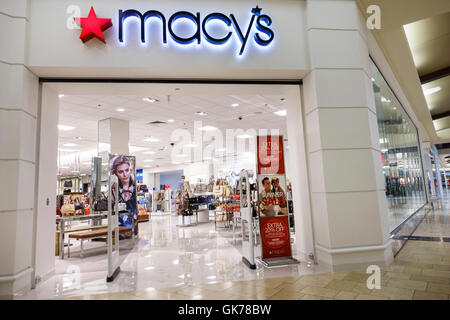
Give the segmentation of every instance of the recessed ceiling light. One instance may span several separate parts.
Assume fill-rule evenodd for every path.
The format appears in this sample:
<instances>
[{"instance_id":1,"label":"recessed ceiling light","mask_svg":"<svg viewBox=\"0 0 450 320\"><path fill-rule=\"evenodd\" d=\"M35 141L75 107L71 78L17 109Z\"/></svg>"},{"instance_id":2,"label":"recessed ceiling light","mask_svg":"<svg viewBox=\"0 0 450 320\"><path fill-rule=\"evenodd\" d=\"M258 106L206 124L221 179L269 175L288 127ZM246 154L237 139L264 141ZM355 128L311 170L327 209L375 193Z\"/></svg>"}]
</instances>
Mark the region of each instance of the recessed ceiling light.
<instances>
[{"instance_id":1,"label":"recessed ceiling light","mask_svg":"<svg viewBox=\"0 0 450 320\"><path fill-rule=\"evenodd\" d=\"M396 108L395 106L391 109L396 110L397 110L397 106Z\"/></svg>"},{"instance_id":2,"label":"recessed ceiling light","mask_svg":"<svg viewBox=\"0 0 450 320\"><path fill-rule=\"evenodd\" d=\"M238 103L234 103L230 106L234 107L238 107L240 105Z\"/></svg>"},{"instance_id":3,"label":"recessed ceiling light","mask_svg":"<svg viewBox=\"0 0 450 320\"><path fill-rule=\"evenodd\" d=\"M217 130L217 128L212 126L205 126L201 128L200 129L200 130L205 131L212 131Z\"/></svg>"},{"instance_id":4,"label":"recessed ceiling light","mask_svg":"<svg viewBox=\"0 0 450 320\"><path fill-rule=\"evenodd\" d=\"M159 142L160 140L159 138L151 137L146 137L148 138L144 139L144 141L149 142Z\"/></svg>"},{"instance_id":5,"label":"recessed ceiling light","mask_svg":"<svg viewBox=\"0 0 450 320\"><path fill-rule=\"evenodd\" d=\"M391 101L383 96L381 98L382 103L383 102L390 103Z\"/></svg>"},{"instance_id":6,"label":"recessed ceiling light","mask_svg":"<svg viewBox=\"0 0 450 320\"><path fill-rule=\"evenodd\" d=\"M60 98L64 97L64 94L59 94L58 97Z\"/></svg>"},{"instance_id":7,"label":"recessed ceiling light","mask_svg":"<svg viewBox=\"0 0 450 320\"><path fill-rule=\"evenodd\" d=\"M148 166L144 166L144 168L151 168L153 166L150 165L146 165Z\"/></svg>"},{"instance_id":8,"label":"recessed ceiling light","mask_svg":"<svg viewBox=\"0 0 450 320\"><path fill-rule=\"evenodd\" d=\"M170 162L171 164L175 164L176 165L181 163L179 162Z\"/></svg>"},{"instance_id":9,"label":"recessed ceiling light","mask_svg":"<svg viewBox=\"0 0 450 320\"><path fill-rule=\"evenodd\" d=\"M150 97L146 97L141 100L151 103L157 102L159 100Z\"/></svg>"},{"instance_id":10,"label":"recessed ceiling light","mask_svg":"<svg viewBox=\"0 0 450 320\"><path fill-rule=\"evenodd\" d=\"M374 82L375 82L375 80L372 76L371 81Z\"/></svg>"},{"instance_id":11,"label":"recessed ceiling light","mask_svg":"<svg viewBox=\"0 0 450 320\"><path fill-rule=\"evenodd\" d=\"M58 168L62 169L69 169L69 167L67 166L62 166Z\"/></svg>"},{"instance_id":12,"label":"recessed ceiling light","mask_svg":"<svg viewBox=\"0 0 450 320\"><path fill-rule=\"evenodd\" d=\"M175 156L179 157L187 157L187 155L185 154L179 154Z\"/></svg>"},{"instance_id":13,"label":"recessed ceiling light","mask_svg":"<svg viewBox=\"0 0 450 320\"><path fill-rule=\"evenodd\" d=\"M434 87L429 89L423 90L425 96L426 95L430 95L435 93L441 90L441 87L439 86Z\"/></svg>"},{"instance_id":14,"label":"recessed ceiling light","mask_svg":"<svg viewBox=\"0 0 450 320\"><path fill-rule=\"evenodd\" d=\"M75 129L75 127L66 125L58 125L58 129L64 131L69 131Z\"/></svg>"},{"instance_id":15,"label":"recessed ceiling light","mask_svg":"<svg viewBox=\"0 0 450 320\"><path fill-rule=\"evenodd\" d=\"M238 135L237 138L242 139L248 139L253 137L252 135L246 134L241 134L243 135Z\"/></svg>"},{"instance_id":16,"label":"recessed ceiling light","mask_svg":"<svg viewBox=\"0 0 450 320\"><path fill-rule=\"evenodd\" d=\"M283 109L285 110L280 110L273 113L279 116L286 116L287 114L287 110Z\"/></svg>"},{"instance_id":17,"label":"recessed ceiling light","mask_svg":"<svg viewBox=\"0 0 450 320\"><path fill-rule=\"evenodd\" d=\"M144 160L144 162L152 162L155 160L151 159L148 159Z\"/></svg>"},{"instance_id":18,"label":"recessed ceiling light","mask_svg":"<svg viewBox=\"0 0 450 320\"><path fill-rule=\"evenodd\" d=\"M81 171L75 170L70 171L73 173L79 173Z\"/></svg>"},{"instance_id":19,"label":"recessed ceiling light","mask_svg":"<svg viewBox=\"0 0 450 320\"><path fill-rule=\"evenodd\" d=\"M65 143L67 144L63 144L63 146L68 147L73 147L78 145L74 143Z\"/></svg>"},{"instance_id":20,"label":"recessed ceiling light","mask_svg":"<svg viewBox=\"0 0 450 320\"><path fill-rule=\"evenodd\" d=\"M67 149L59 148L58 151L67 152L80 152L80 150L71 149Z\"/></svg>"},{"instance_id":21,"label":"recessed ceiling light","mask_svg":"<svg viewBox=\"0 0 450 320\"><path fill-rule=\"evenodd\" d=\"M148 151L144 152L144 154L154 154L157 152L153 151Z\"/></svg>"},{"instance_id":22,"label":"recessed ceiling light","mask_svg":"<svg viewBox=\"0 0 450 320\"><path fill-rule=\"evenodd\" d=\"M170 119L166 121L169 123L172 123L176 120Z\"/></svg>"},{"instance_id":23,"label":"recessed ceiling light","mask_svg":"<svg viewBox=\"0 0 450 320\"><path fill-rule=\"evenodd\" d=\"M123 112L126 110L122 108L120 108L115 109L119 112Z\"/></svg>"},{"instance_id":24,"label":"recessed ceiling light","mask_svg":"<svg viewBox=\"0 0 450 320\"><path fill-rule=\"evenodd\" d=\"M205 116L208 114L206 112L198 111L194 113L197 115L200 116Z\"/></svg>"}]
</instances>

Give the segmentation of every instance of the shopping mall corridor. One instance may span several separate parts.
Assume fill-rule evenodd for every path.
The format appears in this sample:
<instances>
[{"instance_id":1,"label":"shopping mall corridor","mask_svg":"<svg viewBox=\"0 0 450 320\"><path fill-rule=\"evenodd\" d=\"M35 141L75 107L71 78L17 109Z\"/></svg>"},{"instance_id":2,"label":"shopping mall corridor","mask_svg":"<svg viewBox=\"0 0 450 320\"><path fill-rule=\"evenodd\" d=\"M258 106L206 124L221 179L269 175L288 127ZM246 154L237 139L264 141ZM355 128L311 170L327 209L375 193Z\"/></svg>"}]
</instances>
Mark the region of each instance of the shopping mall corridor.
<instances>
[{"instance_id":1,"label":"shopping mall corridor","mask_svg":"<svg viewBox=\"0 0 450 320\"><path fill-rule=\"evenodd\" d=\"M188 299L241 300L266 299L285 300L299 299L304 300L355 300L393 299L412 300L421 300L425 299L438 300L450 300L450 197L446 196L443 200L434 201L432 210L428 210L427 214L390 266L381 269L381 289L368 289L366 283L369 275L364 270L349 272L325 273L246 281L231 281L213 284L181 286L177 287L92 295L72 297L65 299L159 299L182 300Z\"/></svg>"}]
</instances>

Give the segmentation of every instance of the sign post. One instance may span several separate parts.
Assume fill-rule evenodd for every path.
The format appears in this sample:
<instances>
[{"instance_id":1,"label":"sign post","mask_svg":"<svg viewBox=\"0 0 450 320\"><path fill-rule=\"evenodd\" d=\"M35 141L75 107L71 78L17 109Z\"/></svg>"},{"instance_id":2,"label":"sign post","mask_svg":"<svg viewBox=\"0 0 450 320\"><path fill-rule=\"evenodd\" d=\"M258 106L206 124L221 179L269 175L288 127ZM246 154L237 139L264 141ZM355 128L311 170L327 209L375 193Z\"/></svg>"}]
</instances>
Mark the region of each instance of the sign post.
<instances>
[{"instance_id":1,"label":"sign post","mask_svg":"<svg viewBox=\"0 0 450 320\"><path fill-rule=\"evenodd\" d=\"M256 259L266 267L277 267L292 264L297 264L300 262L292 257L287 199L286 194L286 183L283 142L283 136L257 136L257 178L258 188L260 191L258 205L260 230L262 246L262 256Z\"/></svg>"},{"instance_id":2,"label":"sign post","mask_svg":"<svg viewBox=\"0 0 450 320\"><path fill-rule=\"evenodd\" d=\"M242 259L245 264L251 269L256 269L255 259L254 254L254 244L253 221L251 199L250 187L248 173L246 170L242 170L239 175L239 183L240 205L240 209L242 228L242 252L243 256Z\"/></svg>"},{"instance_id":3,"label":"sign post","mask_svg":"<svg viewBox=\"0 0 450 320\"><path fill-rule=\"evenodd\" d=\"M107 282L112 282L120 271L119 256L119 228L118 219L119 215L118 206L118 201L114 201L114 208L112 203L113 194L114 192L114 199L118 199L118 178L114 175L109 175L108 213L108 245L107 249L108 257L108 267Z\"/></svg>"}]
</instances>

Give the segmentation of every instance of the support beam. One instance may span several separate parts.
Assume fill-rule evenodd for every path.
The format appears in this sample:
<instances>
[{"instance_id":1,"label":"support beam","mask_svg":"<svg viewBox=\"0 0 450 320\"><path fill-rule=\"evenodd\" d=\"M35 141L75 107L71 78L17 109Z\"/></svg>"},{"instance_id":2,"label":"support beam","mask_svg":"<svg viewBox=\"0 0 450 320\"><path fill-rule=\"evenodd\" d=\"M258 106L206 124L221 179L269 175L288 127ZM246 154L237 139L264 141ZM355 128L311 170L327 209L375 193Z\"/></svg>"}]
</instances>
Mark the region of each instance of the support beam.
<instances>
[{"instance_id":1,"label":"support beam","mask_svg":"<svg viewBox=\"0 0 450 320\"><path fill-rule=\"evenodd\" d=\"M420 76L420 80L422 85L428 83L442 78L450 75L450 66L442 69L437 70L433 72Z\"/></svg>"},{"instance_id":2,"label":"support beam","mask_svg":"<svg viewBox=\"0 0 450 320\"><path fill-rule=\"evenodd\" d=\"M436 120L444 118L450 116L450 111L446 111L446 112L441 113L433 115L432 114L432 119L433 121ZM450 110L450 106L446 109Z\"/></svg>"}]
</instances>

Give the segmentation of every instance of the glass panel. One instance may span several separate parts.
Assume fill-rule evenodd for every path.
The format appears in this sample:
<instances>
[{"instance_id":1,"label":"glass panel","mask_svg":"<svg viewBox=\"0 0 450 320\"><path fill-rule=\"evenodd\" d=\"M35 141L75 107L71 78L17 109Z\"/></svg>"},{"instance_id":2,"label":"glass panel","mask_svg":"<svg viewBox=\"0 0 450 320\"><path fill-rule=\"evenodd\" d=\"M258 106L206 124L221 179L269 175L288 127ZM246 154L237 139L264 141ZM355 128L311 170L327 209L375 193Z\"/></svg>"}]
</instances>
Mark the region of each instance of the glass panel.
<instances>
[{"instance_id":1,"label":"glass panel","mask_svg":"<svg viewBox=\"0 0 450 320\"><path fill-rule=\"evenodd\" d=\"M371 74L375 99L379 133L382 166L385 179L386 191L386 195L388 202L388 210L390 231L392 231L426 203L425 189L424 185L421 158L419 147L419 141L417 129L391 90L378 69L375 64L371 61Z\"/></svg>"}]
</instances>

